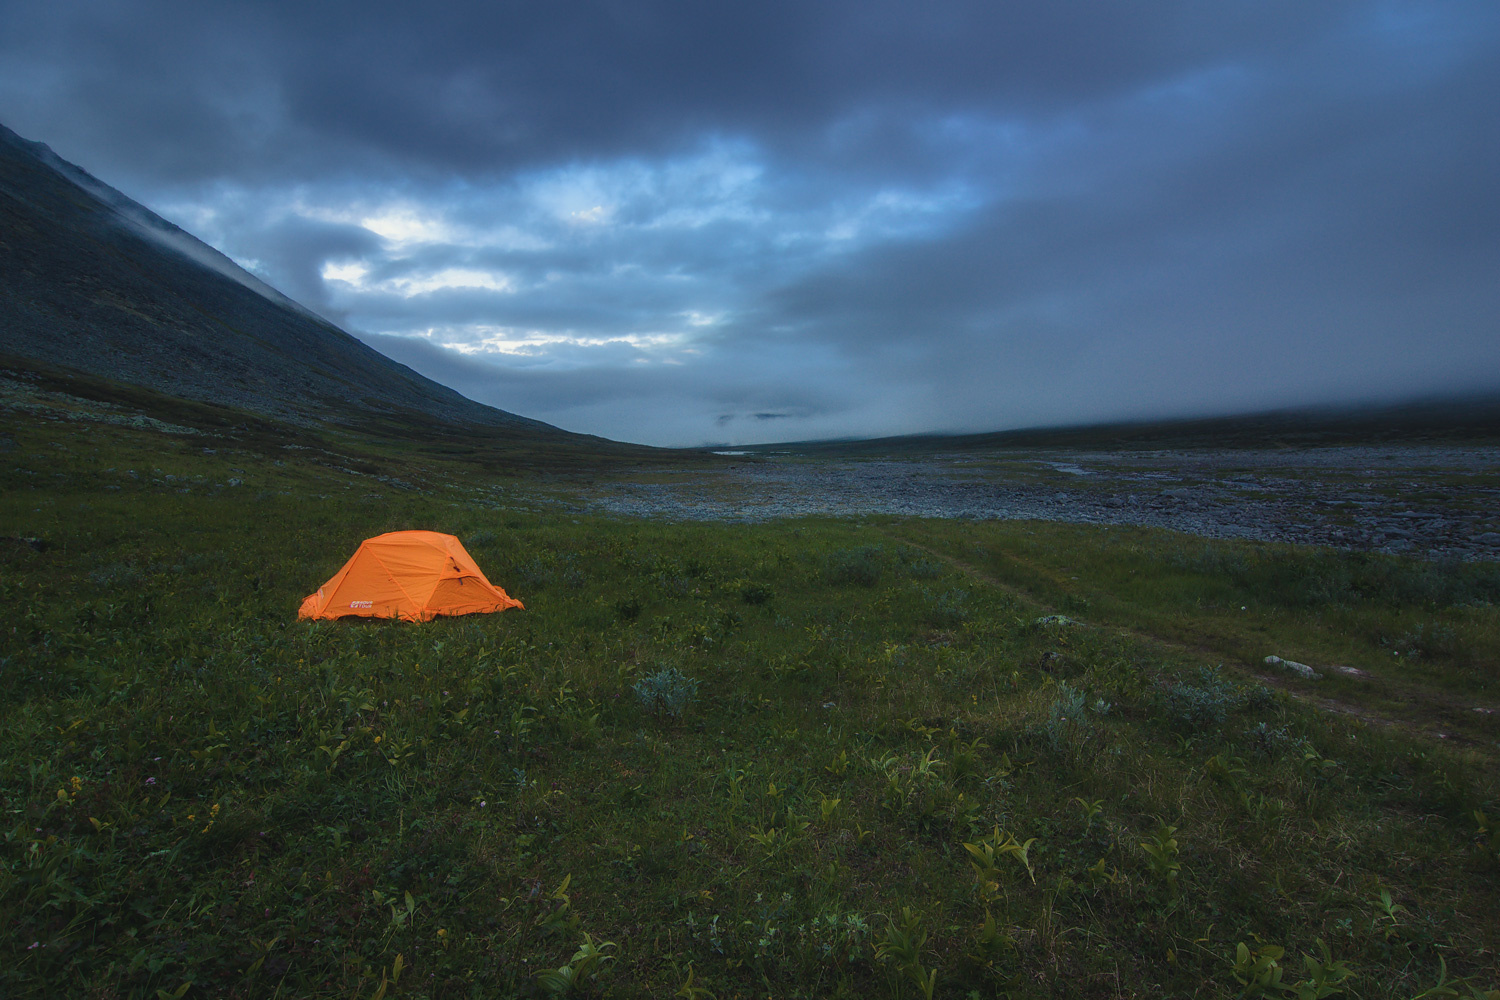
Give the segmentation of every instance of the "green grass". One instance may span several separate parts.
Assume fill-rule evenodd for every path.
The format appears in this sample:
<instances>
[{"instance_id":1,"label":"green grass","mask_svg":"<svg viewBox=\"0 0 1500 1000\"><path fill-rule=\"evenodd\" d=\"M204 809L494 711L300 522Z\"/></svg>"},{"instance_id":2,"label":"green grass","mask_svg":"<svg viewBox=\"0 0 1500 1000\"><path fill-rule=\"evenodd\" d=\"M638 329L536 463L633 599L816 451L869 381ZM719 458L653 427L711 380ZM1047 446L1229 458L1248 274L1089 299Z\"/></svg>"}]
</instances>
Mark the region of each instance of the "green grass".
<instances>
[{"instance_id":1,"label":"green grass","mask_svg":"<svg viewBox=\"0 0 1500 1000\"><path fill-rule=\"evenodd\" d=\"M1354 680L1327 669L1321 692L1365 705L1387 699L1402 725L1428 727L1493 747L1497 727L1490 716L1472 709L1500 703L1500 622L1493 605L1500 597L1500 565L1426 562L1365 553L1348 553L1273 545L1209 541L1142 529L1091 529L1059 524L1036 524L975 538L973 532L954 525L927 526L925 538L949 558L1052 607L1103 625L1184 647L1212 660L1256 669L1267 654L1313 664L1355 666L1366 674Z\"/></svg>"},{"instance_id":2,"label":"green grass","mask_svg":"<svg viewBox=\"0 0 1500 1000\"><path fill-rule=\"evenodd\" d=\"M810 520L743 526L607 520L568 510L565 480L538 483L544 470L365 441L308 438L303 449L35 419L0 424L0 535L46 539L47 550L0 540L0 801L6 811L0 848L0 996L495 997L565 993L624 997L1239 996L1276 961L1285 983L1317 991L1303 954L1348 965L1351 996L1411 998L1447 977L1465 991L1497 988L1500 783L1493 717L1470 711L1448 740L1430 731L1442 707L1496 703L1495 566L1446 567L1273 546L1208 543L1166 533L1022 523ZM296 622L295 609L368 536L400 527L451 531L528 610L415 624ZM1368 668L1371 680L1265 685L1250 672L1265 653ZM1055 612L1084 624L1037 622Z\"/></svg>"}]
</instances>

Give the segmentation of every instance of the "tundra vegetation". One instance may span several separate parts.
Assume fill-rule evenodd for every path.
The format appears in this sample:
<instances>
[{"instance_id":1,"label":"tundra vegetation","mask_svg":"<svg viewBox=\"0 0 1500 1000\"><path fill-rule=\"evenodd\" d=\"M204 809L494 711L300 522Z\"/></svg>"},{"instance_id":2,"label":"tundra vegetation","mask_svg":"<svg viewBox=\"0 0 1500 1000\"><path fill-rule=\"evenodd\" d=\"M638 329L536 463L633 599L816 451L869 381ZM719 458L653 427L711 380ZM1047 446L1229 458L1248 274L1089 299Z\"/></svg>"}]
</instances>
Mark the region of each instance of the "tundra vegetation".
<instances>
[{"instance_id":1,"label":"tundra vegetation","mask_svg":"<svg viewBox=\"0 0 1500 1000\"><path fill-rule=\"evenodd\" d=\"M30 414L0 420L0 806L0 993L8 997L1042 997L1493 997L1500 986L1500 720L1500 567L1200 539L1148 529L857 518L728 525L591 517L566 502L578 467L507 466L338 436L290 447L228 428L198 434ZM370 535L403 527L450 531L527 610L423 623L296 622L295 608ZM1326 668L1315 683L1261 665L1269 653Z\"/></svg>"}]
</instances>

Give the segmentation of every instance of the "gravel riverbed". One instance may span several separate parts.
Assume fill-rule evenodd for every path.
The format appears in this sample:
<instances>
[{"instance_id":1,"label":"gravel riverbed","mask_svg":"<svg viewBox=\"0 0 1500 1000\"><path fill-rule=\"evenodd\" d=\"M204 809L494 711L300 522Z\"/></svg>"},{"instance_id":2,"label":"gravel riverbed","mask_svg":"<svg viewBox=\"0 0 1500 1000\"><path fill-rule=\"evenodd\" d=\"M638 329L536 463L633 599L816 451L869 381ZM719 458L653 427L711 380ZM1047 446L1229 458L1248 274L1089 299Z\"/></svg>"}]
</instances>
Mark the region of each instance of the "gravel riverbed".
<instances>
[{"instance_id":1,"label":"gravel riverbed","mask_svg":"<svg viewBox=\"0 0 1500 1000\"><path fill-rule=\"evenodd\" d=\"M1157 526L1208 537L1271 540L1467 560L1500 558L1500 447L1362 446L1285 450L1222 450L1114 452L1016 452L859 460L808 459L790 455L743 461L718 471L658 471L593 486L579 498L586 509L630 515L691 520L756 521L786 517L884 515L981 519L1039 519L1084 523Z\"/></svg>"}]
</instances>

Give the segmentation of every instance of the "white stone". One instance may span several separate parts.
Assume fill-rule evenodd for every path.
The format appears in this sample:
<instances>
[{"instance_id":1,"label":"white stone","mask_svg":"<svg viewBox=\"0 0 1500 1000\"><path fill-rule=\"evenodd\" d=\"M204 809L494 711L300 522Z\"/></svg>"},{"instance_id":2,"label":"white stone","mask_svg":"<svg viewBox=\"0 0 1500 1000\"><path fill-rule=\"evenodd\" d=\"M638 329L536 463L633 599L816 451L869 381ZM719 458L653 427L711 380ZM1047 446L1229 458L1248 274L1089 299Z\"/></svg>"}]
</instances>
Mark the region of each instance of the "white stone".
<instances>
[{"instance_id":1,"label":"white stone","mask_svg":"<svg viewBox=\"0 0 1500 1000\"><path fill-rule=\"evenodd\" d=\"M1308 665L1298 662L1284 659L1274 655L1270 655L1265 658L1264 662L1268 665L1277 666L1311 680L1321 679L1321 675Z\"/></svg>"}]
</instances>

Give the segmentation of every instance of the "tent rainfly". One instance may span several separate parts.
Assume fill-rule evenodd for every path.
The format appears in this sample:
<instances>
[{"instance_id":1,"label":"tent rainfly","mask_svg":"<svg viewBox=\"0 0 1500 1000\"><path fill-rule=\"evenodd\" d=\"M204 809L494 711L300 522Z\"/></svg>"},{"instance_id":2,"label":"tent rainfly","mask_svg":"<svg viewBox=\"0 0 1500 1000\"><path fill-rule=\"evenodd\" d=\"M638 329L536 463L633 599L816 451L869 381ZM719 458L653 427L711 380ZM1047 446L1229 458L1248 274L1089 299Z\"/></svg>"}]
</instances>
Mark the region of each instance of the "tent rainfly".
<instances>
[{"instance_id":1,"label":"tent rainfly","mask_svg":"<svg viewBox=\"0 0 1500 1000\"><path fill-rule=\"evenodd\" d=\"M407 621L428 621L437 616L495 612L525 606L491 583L455 536L429 531L414 530L389 533L365 540L343 567L316 592L301 602L299 619L333 619L347 616L401 619Z\"/></svg>"}]
</instances>

